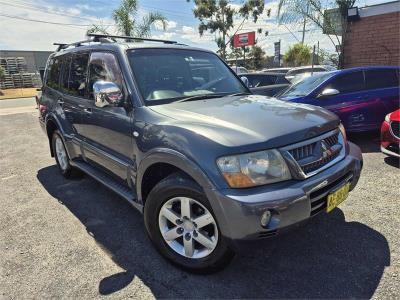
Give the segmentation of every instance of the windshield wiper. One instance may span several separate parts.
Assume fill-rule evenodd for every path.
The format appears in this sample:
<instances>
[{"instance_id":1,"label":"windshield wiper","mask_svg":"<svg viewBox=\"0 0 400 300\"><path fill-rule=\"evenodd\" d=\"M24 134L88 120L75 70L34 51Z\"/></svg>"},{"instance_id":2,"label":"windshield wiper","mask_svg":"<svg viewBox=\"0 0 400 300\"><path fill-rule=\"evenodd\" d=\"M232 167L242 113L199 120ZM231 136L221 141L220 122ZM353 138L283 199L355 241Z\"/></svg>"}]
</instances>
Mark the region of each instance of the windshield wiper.
<instances>
[{"instance_id":1,"label":"windshield wiper","mask_svg":"<svg viewBox=\"0 0 400 300\"><path fill-rule=\"evenodd\" d=\"M252 93L246 92L239 92L241 93L238 93L228 94L223 97L232 96L237 96L248 95L252 95Z\"/></svg>"},{"instance_id":2,"label":"windshield wiper","mask_svg":"<svg viewBox=\"0 0 400 300\"><path fill-rule=\"evenodd\" d=\"M196 95L181 99L177 101L172 102L174 103L178 103L190 101L199 100L215 98L216 98L226 95L224 94L204 94L202 95Z\"/></svg>"}]
</instances>

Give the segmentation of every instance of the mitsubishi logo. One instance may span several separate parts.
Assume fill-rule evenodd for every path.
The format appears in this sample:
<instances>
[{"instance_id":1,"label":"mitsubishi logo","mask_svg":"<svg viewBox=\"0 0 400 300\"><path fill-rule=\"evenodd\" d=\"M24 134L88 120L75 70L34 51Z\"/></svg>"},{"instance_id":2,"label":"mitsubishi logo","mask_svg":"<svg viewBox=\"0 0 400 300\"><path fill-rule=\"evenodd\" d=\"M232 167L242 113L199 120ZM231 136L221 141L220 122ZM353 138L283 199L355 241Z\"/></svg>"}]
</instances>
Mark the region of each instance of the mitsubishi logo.
<instances>
[{"instance_id":1,"label":"mitsubishi logo","mask_svg":"<svg viewBox=\"0 0 400 300\"><path fill-rule=\"evenodd\" d=\"M332 155L332 151L325 141L323 140L321 141L322 157L325 158L326 158Z\"/></svg>"}]
</instances>

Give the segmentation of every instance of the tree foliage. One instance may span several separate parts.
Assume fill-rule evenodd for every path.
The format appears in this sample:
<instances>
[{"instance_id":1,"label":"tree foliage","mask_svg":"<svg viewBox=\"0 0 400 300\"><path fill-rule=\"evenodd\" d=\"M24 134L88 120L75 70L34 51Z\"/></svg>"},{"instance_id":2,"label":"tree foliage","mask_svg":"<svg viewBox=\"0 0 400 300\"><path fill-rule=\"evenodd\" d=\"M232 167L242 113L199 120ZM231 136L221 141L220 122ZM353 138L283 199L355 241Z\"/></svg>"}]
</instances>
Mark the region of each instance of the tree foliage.
<instances>
[{"instance_id":1,"label":"tree foliage","mask_svg":"<svg viewBox=\"0 0 400 300\"><path fill-rule=\"evenodd\" d=\"M122 1L119 7L112 12L112 17L116 24L118 33L122 35L138 37L149 37L151 34L151 26L157 22L161 22L164 30L166 30L167 20L161 13L157 12L151 12L142 17L141 20L138 20L139 0L122 0ZM108 34L108 27L101 24L94 24L86 33L97 33Z\"/></svg>"},{"instance_id":2,"label":"tree foliage","mask_svg":"<svg viewBox=\"0 0 400 300\"><path fill-rule=\"evenodd\" d=\"M143 37L149 37L151 33L151 26L157 21L161 21L164 31L166 28L167 20L163 15L157 12L151 12L144 16L140 23L137 19L138 15L139 4L137 0L122 0L120 7L113 11L112 15L117 27L120 34L128 36Z\"/></svg>"},{"instance_id":3,"label":"tree foliage","mask_svg":"<svg viewBox=\"0 0 400 300\"><path fill-rule=\"evenodd\" d=\"M220 51L218 51L222 58L226 59L226 49L230 39L232 38L229 33L234 27L234 17L241 17L246 20L250 18L253 22L257 22L258 18L264 11L264 0L247 0L241 5L239 9L234 8L229 0L193 0L195 7L193 11L194 15L200 22L198 30L201 37L205 32L218 33L218 36L215 40Z\"/></svg>"},{"instance_id":4,"label":"tree foliage","mask_svg":"<svg viewBox=\"0 0 400 300\"><path fill-rule=\"evenodd\" d=\"M280 23L290 23L301 22L305 19L310 21L321 29L326 28L331 32L334 32L334 39L328 35L328 36L335 48L338 45L341 49L340 61L343 61L344 57L344 52L343 45L346 37L347 25L347 13L349 8L353 7L356 0L335 0L333 5L324 6L324 3L330 3L319 0L279 0L278 9L278 18ZM338 8L341 16L342 33L336 31L335 23L337 22L324 13L327 8L334 8Z\"/></svg>"},{"instance_id":5,"label":"tree foliage","mask_svg":"<svg viewBox=\"0 0 400 300\"><path fill-rule=\"evenodd\" d=\"M292 67L295 67L304 65L308 65L310 62L312 54L311 51L310 47L301 43L297 43L289 48L286 53L285 53L283 58L285 65Z\"/></svg>"}]
</instances>

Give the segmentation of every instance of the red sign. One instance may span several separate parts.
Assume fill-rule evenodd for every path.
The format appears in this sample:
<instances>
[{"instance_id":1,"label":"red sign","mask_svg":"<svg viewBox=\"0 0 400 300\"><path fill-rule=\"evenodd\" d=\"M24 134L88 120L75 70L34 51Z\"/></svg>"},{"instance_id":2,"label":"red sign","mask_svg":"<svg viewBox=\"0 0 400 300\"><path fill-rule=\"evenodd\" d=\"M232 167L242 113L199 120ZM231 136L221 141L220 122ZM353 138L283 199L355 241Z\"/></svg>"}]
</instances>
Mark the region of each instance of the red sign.
<instances>
[{"instance_id":1,"label":"red sign","mask_svg":"<svg viewBox=\"0 0 400 300\"><path fill-rule=\"evenodd\" d=\"M234 47L236 48L255 44L255 32L248 32L246 33L235 34L234 36Z\"/></svg>"}]
</instances>

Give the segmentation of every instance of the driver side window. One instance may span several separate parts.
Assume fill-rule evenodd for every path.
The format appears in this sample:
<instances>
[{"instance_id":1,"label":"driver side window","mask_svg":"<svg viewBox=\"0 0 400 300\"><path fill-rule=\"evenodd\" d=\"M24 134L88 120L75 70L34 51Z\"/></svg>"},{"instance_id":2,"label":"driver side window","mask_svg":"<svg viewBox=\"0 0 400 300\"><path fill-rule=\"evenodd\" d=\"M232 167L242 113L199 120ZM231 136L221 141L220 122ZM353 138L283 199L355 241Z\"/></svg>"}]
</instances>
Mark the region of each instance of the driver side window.
<instances>
[{"instance_id":1,"label":"driver side window","mask_svg":"<svg viewBox=\"0 0 400 300\"><path fill-rule=\"evenodd\" d=\"M119 87L121 91L124 91L123 84L123 80L122 73L119 66L118 62L116 58L112 53L104 52L93 52L91 55L89 65L89 95L90 99L94 99L93 92L93 84L98 81L106 81L115 83Z\"/></svg>"},{"instance_id":2,"label":"driver side window","mask_svg":"<svg viewBox=\"0 0 400 300\"><path fill-rule=\"evenodd\" d=\"M364 80L364 76L362 71L357 71L359 72L348 73L336 76L328 85L323 88L323 90L326 89L334 89L338 90L340 94L343 94L357 92L365 89Z\"/></svg>"}]
</instances>

